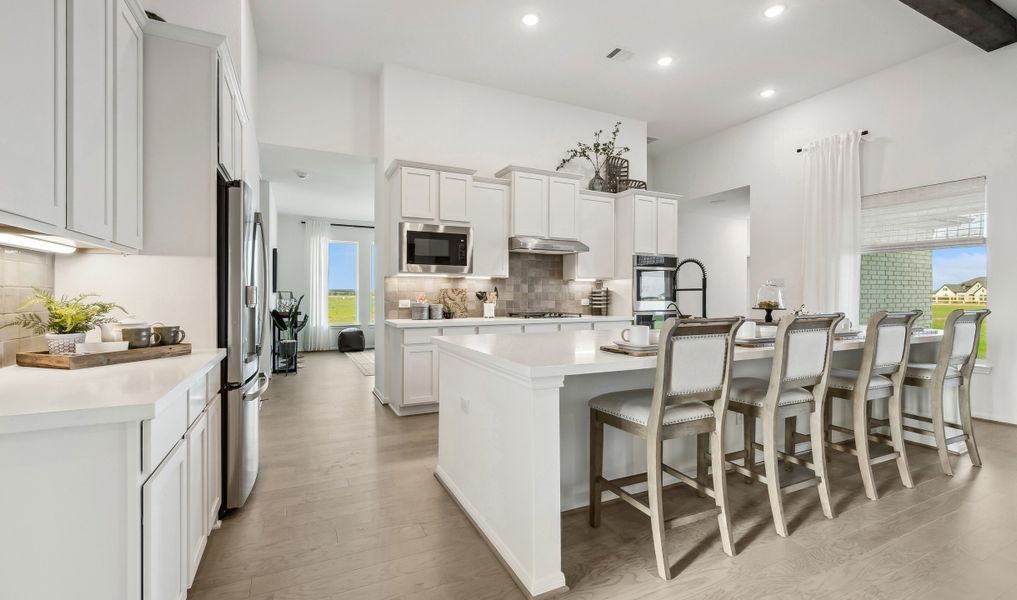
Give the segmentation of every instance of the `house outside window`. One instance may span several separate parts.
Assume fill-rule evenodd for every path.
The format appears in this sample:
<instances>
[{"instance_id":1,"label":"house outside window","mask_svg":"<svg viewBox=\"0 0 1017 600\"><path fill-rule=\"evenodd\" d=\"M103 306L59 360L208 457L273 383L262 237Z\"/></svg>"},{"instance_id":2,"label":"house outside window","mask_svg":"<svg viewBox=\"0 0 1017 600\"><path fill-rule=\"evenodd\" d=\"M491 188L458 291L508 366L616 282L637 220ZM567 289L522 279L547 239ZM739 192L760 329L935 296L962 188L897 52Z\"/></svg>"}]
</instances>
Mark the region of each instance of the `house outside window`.
<instances>
[{"instance_id":1,"label":"house outside window","mask_svg":"<svg viewBox=\"0 0 1017 600\"><path fill-rule=\"evenodd\" d=\"M359 323L358 312L358 245L354 242L332 241L329 243L328 264L328 313L330 325L355 325Z\"/></svg>"}]
</instances>

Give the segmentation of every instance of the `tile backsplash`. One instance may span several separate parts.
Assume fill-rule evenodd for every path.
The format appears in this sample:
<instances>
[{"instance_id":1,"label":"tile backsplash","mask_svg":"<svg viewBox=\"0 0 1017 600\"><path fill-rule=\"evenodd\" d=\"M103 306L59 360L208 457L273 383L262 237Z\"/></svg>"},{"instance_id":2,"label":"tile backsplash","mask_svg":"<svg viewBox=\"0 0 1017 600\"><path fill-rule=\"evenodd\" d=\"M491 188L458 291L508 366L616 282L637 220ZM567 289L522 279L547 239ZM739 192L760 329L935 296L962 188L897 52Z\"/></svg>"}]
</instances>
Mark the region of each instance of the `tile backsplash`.
<instances>
[{"instance_id":1,"label":"tile backsplash","mask_svg":"<svg viewBox=\"0 0 1017 600\"><path fill-rule=\"evenodd\" d=\"M0 325L5 325L13 320L19 308L33 292L33 287L46 289L52 292L54 285L54 257L48 254L0 246ZM20 351L44 351L46 347L45 338L22 328L13 326L0 329L0 368L15 365L15 354Z\"/></svg>"},{"instance_id":2,"label":"tile backsplash","mask_svg":"<svg viewBox=\"0 0 1017 600\"><path fill-rule=\"evenodd\" d=\"M581 306L581 300L588 297L595 284L591 282L572 282L563 280L562 256L518 253L510 253L508 278L474 279L451 277L420 277L414 276L386 277L385 282L385 318L410 318L410 309L399 309L398 300L415 300L422 291L432 300L436 298L440 289L452 287L467 289L467 310L470 317L482 317L482 304L475 296L476 291L490 291L497 287L499 292L496 316L506 316L508 312L523 311L551 311L590 314L589 306Z\"/></svg>"}]
</instances>

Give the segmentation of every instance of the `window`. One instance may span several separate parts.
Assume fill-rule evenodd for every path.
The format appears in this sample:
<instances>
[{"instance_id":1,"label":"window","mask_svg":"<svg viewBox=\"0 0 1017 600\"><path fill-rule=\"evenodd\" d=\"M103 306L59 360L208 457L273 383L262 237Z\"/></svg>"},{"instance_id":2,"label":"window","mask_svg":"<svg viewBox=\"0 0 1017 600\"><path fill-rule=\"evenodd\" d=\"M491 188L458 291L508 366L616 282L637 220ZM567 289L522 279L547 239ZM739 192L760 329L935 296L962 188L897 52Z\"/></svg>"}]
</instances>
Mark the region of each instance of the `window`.
<instances>
[{"instance_id":1,"label":"window","mask_svg":"<svg viewBox=\"0 0 1017 600\"><path fill-rule=\"evenodd\" d=\"M328 267L328 283L329 291L328 304L329 324L334 325L350 325L359 323L357 306L358 288L358 272L357 263L358 247L355 242L338 242L334 241L329 243Z\"/></svg>"},{"instance_id":2,"label":"window","mask_svg":"<svg viewBox=\"0 0 1017 600\"><path fill-rule=\"evenodd\" d=\"M862 203L861 312L862 326L876 310L896 311L922 309L919 326L942 328L949 313L957 308L981 308L987 305L985 178L963 180L864 197ZM979 358L985 358L986 339L983 327L979 351Z\"/></svg>"}]
</instances>

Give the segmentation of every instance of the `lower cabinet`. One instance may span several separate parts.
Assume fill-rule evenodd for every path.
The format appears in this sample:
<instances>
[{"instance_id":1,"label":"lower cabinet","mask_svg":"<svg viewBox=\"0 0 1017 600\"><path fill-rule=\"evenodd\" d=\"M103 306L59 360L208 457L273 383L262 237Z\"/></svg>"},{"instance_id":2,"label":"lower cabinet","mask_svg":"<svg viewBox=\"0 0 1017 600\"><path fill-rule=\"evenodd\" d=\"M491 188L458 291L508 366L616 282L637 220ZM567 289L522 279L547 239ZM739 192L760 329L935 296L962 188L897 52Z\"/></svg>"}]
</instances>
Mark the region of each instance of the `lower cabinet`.
<instances>
[{"instance_id":1,"label":"lower cabinet","mask_svg":"<svg viewBox=\"0 0 1017 600\"><path fill-rule=\"evenodd\" d=\"M218 515L221 506L222 498L222 422L221 397L216 394L207 409L207 423L206 432L208 453L207 458L207 491L205 508L207 517L206 526L210 530L219 520Z\"/></svg>"},{"instance_id":2,"label":"lower cabinet","mask_svg":"<svg viewBox=\"0 0 1017 600\"><path fill-rule=\"evenodd\" d=\"M403 405L412 405L438 402L437 386L438 382L437 371L438 364L436 348L431 344L405 346L403 350Z\"/></svg>"},{"instance_id":3,"label":"lower cabinet","mask_svg":"<svg viewBox=\"0 0 1017 600\"><path fill-rule=\"evenodd\" d=\"M207 497L209 448L207 432L207 412L203 412L188 430L185 436L185 442L187 449L187 582L188 588L193 581L204 550L209 529L206 524L207 516Z\"/></svg>"},{"instance_id":4,"label":"lower cabinet","mask_svg":"<svg viewBox=\"0 0 1017 600\"><path fill-rule=\"evenodd\" d=\"M143 512L142 527L142 583L144 600L185 600L187 593L188 576L186 570L188 497L187 448L184 440L180 440L143 486L142 491Z\"/></svg>"}]
</instances>

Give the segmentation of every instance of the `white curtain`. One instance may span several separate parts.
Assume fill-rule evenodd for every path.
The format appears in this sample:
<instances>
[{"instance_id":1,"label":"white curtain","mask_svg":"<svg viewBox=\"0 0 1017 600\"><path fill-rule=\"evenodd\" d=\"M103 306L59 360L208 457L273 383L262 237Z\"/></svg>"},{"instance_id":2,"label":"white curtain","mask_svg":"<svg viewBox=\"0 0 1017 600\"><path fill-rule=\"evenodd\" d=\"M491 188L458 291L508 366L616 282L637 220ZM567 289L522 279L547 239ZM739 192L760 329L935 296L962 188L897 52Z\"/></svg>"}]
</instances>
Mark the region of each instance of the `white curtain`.
<instances>
[{"instance_id":1,"label":"white curtain","mask_svg":"<svg viewBox=\"0 0 1017 600\"><path fill-rule=\"evenodd\" d=\"M311 351L327 350L333 348L333 341L329 331L328 306L328 254L330 234L330 223L323 221L307 220L305 228L306 252L309 288L305 303L309 320L304 332L304 350Z\"/></svg>"},{"instance_id":2,"label":"white curtain","mask_svg":"<svg viewBox=\"0 0 1017 600\"><path fill-rule=\"evenodd\" d=\"M860 297L860 237L861 217L860 132L856 131L826 138L809 144L805 149L805 190L803 260L803 292L806 309L810 312L842 312L858 326Z\"/></svg>"}]
</instances>

